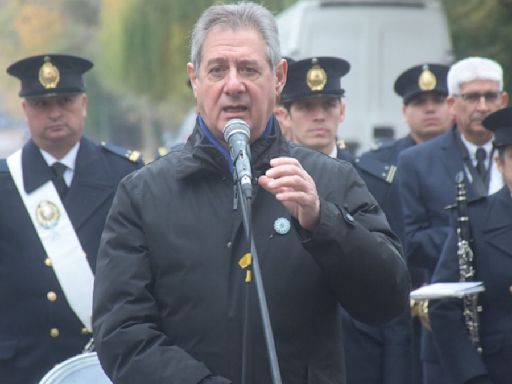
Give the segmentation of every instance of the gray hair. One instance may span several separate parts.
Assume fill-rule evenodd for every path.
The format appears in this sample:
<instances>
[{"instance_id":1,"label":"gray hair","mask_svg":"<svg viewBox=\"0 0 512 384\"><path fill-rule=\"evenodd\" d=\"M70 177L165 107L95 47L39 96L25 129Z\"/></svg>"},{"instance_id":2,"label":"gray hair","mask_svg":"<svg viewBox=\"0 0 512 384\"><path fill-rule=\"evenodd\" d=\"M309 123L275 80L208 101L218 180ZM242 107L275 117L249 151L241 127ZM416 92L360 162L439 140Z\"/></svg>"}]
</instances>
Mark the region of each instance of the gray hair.
<instances>
[{"instance_id":1,"label":"gray hair","mask_svg":"<svg viewBox=\"0 0 512 384\"><path fill-rule=\"evenodd\" d=\"M280 59L280 49L277 24L271 12L263 6L250 2L242 2L237 4L215 5L211 6L205 10L196 23L192 32L191 45L191 61L197 74L198 74L202 58L202 50L204 42L209 32L217 26L225 26L235 30L247 28L252 29L261 35L267 47L267 59L274 72Z\"/></svg>"},{"instance_id":2,"label":"gray hair","mask_svg":"<svg viewBox=\"0 0 512 384\"><path fill-rule=\"evenodd\" d=\"M487 58L477 57L469 57L459 61L452 65L448 72L447 78L449 95L456 95L460 93L460 88L463 83L478 80L489 80L498 82L500 91L503 91L503 71L501 65L495 61Z\"/></svg>"}]
</instances>

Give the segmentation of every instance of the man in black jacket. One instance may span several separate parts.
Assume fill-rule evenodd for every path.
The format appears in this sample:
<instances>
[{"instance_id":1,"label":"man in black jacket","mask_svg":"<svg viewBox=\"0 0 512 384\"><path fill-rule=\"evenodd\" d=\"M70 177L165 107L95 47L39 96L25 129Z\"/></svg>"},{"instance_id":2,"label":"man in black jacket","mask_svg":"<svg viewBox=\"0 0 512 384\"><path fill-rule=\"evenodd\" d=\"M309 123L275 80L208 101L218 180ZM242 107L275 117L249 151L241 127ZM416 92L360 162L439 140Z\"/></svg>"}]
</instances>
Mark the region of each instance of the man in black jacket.
<instances>
[{"instance_id":1,"label":"man in black jacket","mask_svg":"<svg viewBox=\"0 0 512 384\"><path fill-rule=\"evenodd\" d=\"M195 129L185 146L154 162L121 184L103 236L95 284L94 307L94 333L99 358L107 374L117 383L238 383L244 371L247 383L259 384L272 382L252 276L246 269L251 268L250 245L244 233L240 203L233 191L232 162L222 133L226 123L235 118L243 119L250 127L252 162L252 174L257 178L252 201L252 231L259 256L281 375L285 383L345 383L340 302L356 318L374 324L385 322L402 311L408 302L407 270L398 250L398 245L380 209L351 165L334 160L317 152L294 146L283 139L273 113L276 98L282 90L286 75L286 61L280 58L277 30L272 14L261 6L251 3L209 7L197 22L192 37L191 62L188 69L197 103L198 116Z\"/></svg>"}]
</instances>

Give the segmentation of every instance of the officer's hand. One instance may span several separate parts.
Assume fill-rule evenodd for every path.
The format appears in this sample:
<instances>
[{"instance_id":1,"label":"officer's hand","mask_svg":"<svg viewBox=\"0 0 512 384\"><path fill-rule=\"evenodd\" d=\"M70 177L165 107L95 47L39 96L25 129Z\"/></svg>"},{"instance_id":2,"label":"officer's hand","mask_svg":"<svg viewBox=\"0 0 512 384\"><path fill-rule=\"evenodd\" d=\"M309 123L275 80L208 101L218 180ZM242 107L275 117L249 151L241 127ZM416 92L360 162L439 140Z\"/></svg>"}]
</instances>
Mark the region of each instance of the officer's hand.
<instances>
[{"instance_id":1,"label":"officer's hand","mask_svg":"<svg viewBox=\"0 0 512 384\"><path fill-rule=\"evenodd\" d=\"M201 380L199 384L231 384L233 383L229 380L223 377L210 375Z\"/></svg>"},{"instance_id":2,"label":"officer's hand","mask_svg":"<svg viewBox=\"0 0 512 384\"><path fill-rule=\"evenodd\" d=\"M271 167L265 174L259 178L258 183L267 191L275 195L277 199L283 203L293 217L295 217L301 226L307 230L312 231L318 222L320 213L320 202L314 180L311 177L302 167L297 159L282 157L273 159L270 162Z\"/></svg>"}]
</instances>

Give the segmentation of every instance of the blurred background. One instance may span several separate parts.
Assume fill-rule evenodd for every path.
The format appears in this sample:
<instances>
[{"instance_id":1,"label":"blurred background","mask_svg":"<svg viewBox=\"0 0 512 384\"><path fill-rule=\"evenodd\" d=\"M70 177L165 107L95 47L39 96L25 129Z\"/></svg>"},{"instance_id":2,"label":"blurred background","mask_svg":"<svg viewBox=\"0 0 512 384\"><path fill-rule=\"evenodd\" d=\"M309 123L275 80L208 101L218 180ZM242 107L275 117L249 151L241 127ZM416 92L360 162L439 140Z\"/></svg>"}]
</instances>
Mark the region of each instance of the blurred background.
<instances>
[{"instance_id":1,"label":"blurred background","mask_svg":"<svg viewBox=\"0 0 512 384\"><path fill-rule=\"evenodd\" d=\"M206 7L219 1L194 0L3 0L0 16L0 67L3 73L0 77L0 157L5 157L21 146L28 136L18 95L19 82L5 73L5 67L23 57L47 52L75 54L91 59L96 65L86 76L88 103L87 134L99 141L106 141L143 152L146 159L151 160L159 147L184 139L182 124L191 125L190 119L184 122L195 101L187 85L186 64L189 60L189 36L194 22ZM504 66L505 90L511 90L512 56L512 0L441 0L452 40L453 59L474 55L485 56L496 60ZM295 0L258 0L276 14L295 4Z\"/></svg>"}]
</instances>

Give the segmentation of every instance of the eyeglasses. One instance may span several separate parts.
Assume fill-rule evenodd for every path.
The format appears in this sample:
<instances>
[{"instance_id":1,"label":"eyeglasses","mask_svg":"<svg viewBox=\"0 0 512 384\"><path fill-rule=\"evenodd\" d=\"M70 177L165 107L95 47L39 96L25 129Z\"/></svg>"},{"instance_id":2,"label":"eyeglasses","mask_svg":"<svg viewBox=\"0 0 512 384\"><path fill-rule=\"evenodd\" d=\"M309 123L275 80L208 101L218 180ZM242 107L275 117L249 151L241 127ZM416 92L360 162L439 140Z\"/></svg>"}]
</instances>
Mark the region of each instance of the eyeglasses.
<instances>
[{"instance_id":1,"label":"eyeglasses","mask_svg":"<svg viewBox=\"0 0 512 384\"><path fill-rule=\"evenodd\" d=\"M478 104L483 97L485 101L487 103L493 103L497 102L501 94L501 92L487 92L483 93L473 92L467 92L469 93L465 93L458 95L453 95L456 96L462 97L462 99L466 102L470 104Z\"/></svg>"}]
</instances>

